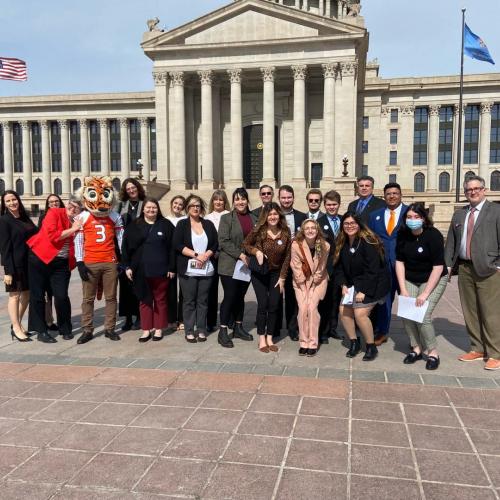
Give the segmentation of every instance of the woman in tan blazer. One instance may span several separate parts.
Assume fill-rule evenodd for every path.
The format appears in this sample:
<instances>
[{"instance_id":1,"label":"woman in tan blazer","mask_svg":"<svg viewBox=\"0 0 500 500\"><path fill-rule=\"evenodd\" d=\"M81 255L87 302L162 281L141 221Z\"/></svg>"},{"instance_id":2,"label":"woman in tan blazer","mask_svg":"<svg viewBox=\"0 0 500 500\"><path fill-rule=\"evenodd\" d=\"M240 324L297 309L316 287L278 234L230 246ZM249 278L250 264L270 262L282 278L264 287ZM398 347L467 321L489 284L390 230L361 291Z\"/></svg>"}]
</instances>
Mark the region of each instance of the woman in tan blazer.
<instances>
[{"instance_id":1,"label":"woman in tan blazer","mask_svg":"<svg viewBox=\"0 0 500 500\"><path fill-rule=\"evenodd\" d=\"M301 228L292 244L291 251L291 261L290 266L293 273L293 283L298 305L298 324L300 334L299 338L300 342L299 355L315 356L317 352L320 317L318 310L318 304L324 298L327 289L328 275L326 268L330 246L324 237L317 222L311 219L307 219L302 223Z\"/></svg>"}]
</instances>

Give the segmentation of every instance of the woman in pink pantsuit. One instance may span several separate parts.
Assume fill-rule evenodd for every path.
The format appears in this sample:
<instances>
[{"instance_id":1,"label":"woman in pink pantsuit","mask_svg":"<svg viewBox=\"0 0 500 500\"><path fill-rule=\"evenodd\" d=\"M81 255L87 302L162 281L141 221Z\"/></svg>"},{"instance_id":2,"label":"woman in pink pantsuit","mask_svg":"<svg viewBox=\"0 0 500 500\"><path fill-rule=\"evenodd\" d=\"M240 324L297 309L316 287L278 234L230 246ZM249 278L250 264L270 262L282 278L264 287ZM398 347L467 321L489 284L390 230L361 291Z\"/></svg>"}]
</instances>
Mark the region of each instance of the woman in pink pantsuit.
<instances>
[{"instance_id":1,"label":"woman in pink pantsuit","mask_svg":"<svg viewBox=\"0 0 500 500\"><path fill-rule=\"evenodd\" d=\"M293 283L298 305L298 314L299 338L300 342L299 355L315 356L318 348L318 335L320 320L320 315L318 311L318 304L324 297L327 289L328 275L326 268L330 246L324 237L317 222L311 219L307 219L302 223L301 228L292 244L290 266L293 273Z\"/></svg>"}]
</instances>

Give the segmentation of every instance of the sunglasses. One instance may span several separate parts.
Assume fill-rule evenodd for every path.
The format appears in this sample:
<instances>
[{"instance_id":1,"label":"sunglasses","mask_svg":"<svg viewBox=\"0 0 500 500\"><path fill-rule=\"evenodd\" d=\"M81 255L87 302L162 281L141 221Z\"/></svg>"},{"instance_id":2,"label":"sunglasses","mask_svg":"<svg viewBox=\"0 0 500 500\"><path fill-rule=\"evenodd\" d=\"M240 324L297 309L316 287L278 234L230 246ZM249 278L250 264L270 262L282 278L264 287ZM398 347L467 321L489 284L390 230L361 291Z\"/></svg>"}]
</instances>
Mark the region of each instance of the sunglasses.
<instances>
[{"instance_id":1,"label":"sunglasses","mask_svg":"<svg viewBox=\"0 0 500 500\"><path fill-rule=\"evenodd\" d=\"M261 192L261 196L271 196L274 194L271 192Z\"/></svg>"},{"instance_id":2,"label":"sunglasses","mask_svg":"<svg viewBox=\"0 0 500 500\"><path fill-rule=\"evenodd\" d=\"M309 199L308 202L311 203L320 203L320 200L318 199Z\"/></svg>"}]
</instances>

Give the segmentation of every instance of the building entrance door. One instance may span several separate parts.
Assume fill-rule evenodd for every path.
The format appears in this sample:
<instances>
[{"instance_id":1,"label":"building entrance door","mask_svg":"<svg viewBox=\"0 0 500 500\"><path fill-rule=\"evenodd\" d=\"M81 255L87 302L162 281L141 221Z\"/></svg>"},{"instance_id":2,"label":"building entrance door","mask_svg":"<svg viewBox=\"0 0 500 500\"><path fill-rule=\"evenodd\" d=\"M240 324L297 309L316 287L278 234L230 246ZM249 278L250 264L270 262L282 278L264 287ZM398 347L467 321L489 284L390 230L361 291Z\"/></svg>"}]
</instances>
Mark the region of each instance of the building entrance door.
<instances>
[{"instance_id":1,"label":"building entrance door","mask_svg":"<svg viewBox=\"0 0 500 500\"><path fill-rule=\"evenodd\" d=\"M244 127L243 132L243 179L247 189L258 189L263 176L263 125L257 124ZM278 174L279 174L278 162L279 154L278 127L275 127L275 154L274 177L279 184Z\"/></svg>"}]
</instances>

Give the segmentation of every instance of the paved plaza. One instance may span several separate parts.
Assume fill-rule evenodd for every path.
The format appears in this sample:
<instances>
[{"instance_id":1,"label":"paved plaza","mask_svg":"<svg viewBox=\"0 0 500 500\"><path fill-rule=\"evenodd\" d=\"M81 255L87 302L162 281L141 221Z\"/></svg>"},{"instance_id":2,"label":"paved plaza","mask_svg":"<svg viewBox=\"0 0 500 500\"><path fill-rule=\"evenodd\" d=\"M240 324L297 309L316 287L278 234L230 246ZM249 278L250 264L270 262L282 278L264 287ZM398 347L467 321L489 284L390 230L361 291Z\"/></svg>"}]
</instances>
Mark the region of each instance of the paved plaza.
<instances>
[{"instance_id":1,"label":"paved plaza","mask_svg":"<svg viewBox=\"0 0 500 500\"><path fill-rule=\"evenodd\" d=\"M118 343L99 336L84 346L59 338L56 344L10 342L5 293L1 295L0 382L0 498L4 499L155 499L159 498L246 499L490 499L500 499L500 372L485 372L482 362L460 363L455 358L468 347L455 279L448 288L435 313L442 363L437 372L426 372L424 361L408 367L401 363L408 346L400 321L394 317L392 339L380 349L380 356L371 364L345 358L345 348L338 339L323 347L315 358L297 357L298 344L283 338L278 354L261 354L254 343L235 341L235 349L219 348L214 334L203 344L188 345L179 333L171 333L161 342L137 343L138 332L126 332ZM80 283L76 276L70 284L76 330L79 334ZM255 315L255 297L250 289L247 299L247 327L251 329ZM101 324L103 303L99 302L95 324Z\"/></svg>"}]
</instances>

